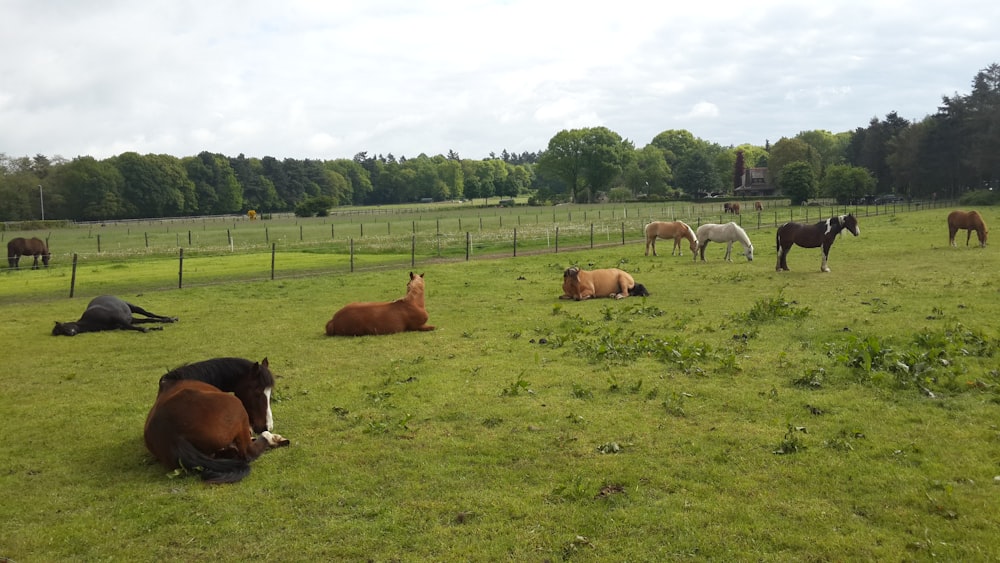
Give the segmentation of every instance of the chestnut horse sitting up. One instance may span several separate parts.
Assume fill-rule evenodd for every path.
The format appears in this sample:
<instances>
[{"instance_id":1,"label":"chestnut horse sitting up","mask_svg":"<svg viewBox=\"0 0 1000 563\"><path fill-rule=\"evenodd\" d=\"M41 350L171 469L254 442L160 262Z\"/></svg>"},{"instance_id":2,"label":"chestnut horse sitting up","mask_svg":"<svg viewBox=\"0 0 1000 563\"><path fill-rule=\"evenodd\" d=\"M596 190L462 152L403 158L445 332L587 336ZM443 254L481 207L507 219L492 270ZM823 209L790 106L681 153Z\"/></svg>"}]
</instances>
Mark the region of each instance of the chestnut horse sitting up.
<instances>
[{"instance_id":1,"label":"chestnut horse sitting up","mask_svg":"<svg viewBox=\"0 0 1000 563\"><path fill-rule=\"evenodd\" d=\"M594 298L610 297L616 299L620 299L633 295L649 295L644 287L636 289L637 285L631 275L624 271L616 268L586 271L574 266L564 270L563 295L559 299L571 299L579 301Z\"/></svg>"},{"instance_id":2,"label":"chestnut horse sitting up","mask_svg":"<svg viewBox=\"0 0 1000 563\"><path fill-rule=\"evenodd\" d=\"M330 336L353 336L390 334L407 331L434 331L434 326L426 324L429 316L425 308L424 285L424 274L416 275L411 271L406 296L391 302L365 302L351 303L338 310L326 325L326 334Z\"/></svg>"}]
</instances>

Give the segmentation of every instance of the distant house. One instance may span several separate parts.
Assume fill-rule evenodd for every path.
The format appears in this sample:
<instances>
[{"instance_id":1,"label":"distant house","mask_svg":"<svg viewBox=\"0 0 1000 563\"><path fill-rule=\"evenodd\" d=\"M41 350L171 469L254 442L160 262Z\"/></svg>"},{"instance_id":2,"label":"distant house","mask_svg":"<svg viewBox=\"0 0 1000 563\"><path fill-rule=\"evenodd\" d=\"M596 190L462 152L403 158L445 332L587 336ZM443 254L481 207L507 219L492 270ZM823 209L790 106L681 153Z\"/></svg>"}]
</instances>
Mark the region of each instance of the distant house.
<instances>
[{"instance_id":1,"label":"distant house","mask_svg":"<svg viewBox=\"0 0 1000 563\"><path fill-rule=\"evenodd\" d=\"M734 190L734 196L753 197L763 197L777 195L777 187L772 183L768 172L768 168L747 168L744 173L743 185Z\"/></svg>"}]
</instances>

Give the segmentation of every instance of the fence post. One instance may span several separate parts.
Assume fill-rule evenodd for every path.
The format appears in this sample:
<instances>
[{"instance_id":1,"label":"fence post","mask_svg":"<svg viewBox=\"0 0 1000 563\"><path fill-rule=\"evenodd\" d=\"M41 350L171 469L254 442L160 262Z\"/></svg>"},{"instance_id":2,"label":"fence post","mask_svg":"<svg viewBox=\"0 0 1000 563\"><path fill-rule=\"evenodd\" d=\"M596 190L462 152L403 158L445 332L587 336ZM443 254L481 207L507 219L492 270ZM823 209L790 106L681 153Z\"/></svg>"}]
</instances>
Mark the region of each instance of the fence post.
<instances>
[{"instance_id":1,"label":"fence post","mask_svg":"<svg viewBox=\"0 0 1000 563\"><path fill-rule=\"evenodd\" d=\"M72 262L72 266L71 285L69 297L71 298L74 296L76 275L77 267L78 255L74 252Z\"/></svg>"},{"instance_id":2,"label":"fence post","mask_svg":"<svg viewBox=\"0 0 1000 563\"><path fill-rule=\"evenodd\" d=\"M625 224L626 223L622 222L621 226L622 242L623 247L625 244Z\"/></svg>"},{"instance_id":3,"label":"fence post","mask_svg":"<svg viewBox=\"0 0 1000 563\"><path fill-rule=\"evenodd\" d=\"M516 257L517 255L517 231L516 227L513 231L513 256Z\"/></svg>"},{"instance_id":4,"label":"fence post","mask_svg":"<svg viewBox=\"0 0 1000 563\"><path fill-rule=\"evenodd\" d=\"M414 233L412 236L411 234L411 268L415 266L415 240L416 238Z\"/></svg>"},{"instance_id":5,"label":"fence post","mask_svg":"<svg viewBox=\"0 0 1000 563\"><path fill-rule=\"evenodd\" d=\"M182 288L183 270L183 259L184 249L180 247L179 252L179 261L178 284L178 289Z\"/></svg>"},{"instance_id":6,"label":"fence post","mask_svg":"<svg viewBox=\"0 0 1000 563\"><path fill-rule=\"evenodd\" d=\"M593 223L591 223L590 228L590 248L593 249L594 245L594 227Z\"/></svg>"},{"instance_id":7,"label":"fence post","mask_svg":"<svg viewBox=\"0 0 1000 563\"><path fill-rule=\"evenodd\" d=\"M101 237L99 233L96 238L97 238L97 250L100 255L101 252Z\"/></svg>"},{"instance_id":8,"label":"fence post","mask_svg":"<svg viewBox=\"0 0 1000 563\"><path fill-rule=\"evenodd\" d=\"M272 243L271 258L271 280L273 281L275 278L275 254L276 244Z\"/></svg>"},{"instance_id":9,"label":"fence post","mask_svg":"<svg viewBox=\"0 0 1000 563\"><path fill-rule=\"evenodd\" d=\"M354 242L352 237L350 240L350 272L354 273Z\"/></svg>"},{"instance_id":10,"label":"fence post","mask_svg":"<svg viewBox=\"0 0 1000 563\"><path fill-rule=\"evenodd\" d=\"M555 242L554 246L555 250L555 253L558 253L559 233L559 229L558 224L555 228Z\"/></svg>"},{"instance_id":11,"label":"fence post","mask_svg":"<svg viewBox=\"0 0 1000 563\"><path fill-rule=\"evenodd\" d=\"M471 242L470 234L467 230L466 235L466 261L469 261L470 258Z\"/></svg>"},{"instance_id":12,"label":"fence post","mask_svg":"<svg viewBox=\"0 0 1000 563\"><path fill-rule=\"evenodd\" d=\"M144 233L145 239L145 247L148 248L149 248L148 232L146 232Z\"/></svg>"}]
</instances>

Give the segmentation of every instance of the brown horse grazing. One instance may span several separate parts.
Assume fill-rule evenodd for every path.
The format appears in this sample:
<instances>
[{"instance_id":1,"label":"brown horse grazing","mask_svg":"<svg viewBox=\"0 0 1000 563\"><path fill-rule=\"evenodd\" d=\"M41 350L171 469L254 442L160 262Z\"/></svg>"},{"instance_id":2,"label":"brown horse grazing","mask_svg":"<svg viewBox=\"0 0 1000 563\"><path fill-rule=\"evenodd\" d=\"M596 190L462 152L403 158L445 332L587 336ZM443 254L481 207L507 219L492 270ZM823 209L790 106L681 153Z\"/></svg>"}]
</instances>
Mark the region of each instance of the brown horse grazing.
<instances>
[{"instance_id":1,"label":"brown horse grazing","mask_svg":"<svg viewBox=\"0 0 1000 563\"><path fill-rule=\"evenodd\" d=\"M39 257L41 257L44 266L48 267L51 255L49 250L45 242L35 237L28 239L21 237L17 237L9 241L7 245L8 253L8 264L11 269L19 269L19 261L21 256L33 256L34 259L32 269L39 269Z\"/></svg>"},{"instance_id":2,"label":"brown horse grazing","mask_svg":"<svg viewBox=\"0 0 1000 563\"><path fill-rule=\"evenodd\" d=\"M263 430L258 438L253 438L250 419L264 420L271 387L255 388L251 394L254 400L248 403L208 383L193 379L162 380L156 400L146 419L144 437L147 448L160 463L169 469L183 469L200 472L202 479L210 483L232 483L243 479L250 471L250 463L269 448L287 446L290 442L281 436Z\"/></svg>"},{"instance_id":3,"label":"brown horse grazing","mask_svg":"<svg viewBox=\"0 0 1000 563\"><path fill-rule=\"evenodd\" d=\"M755 211L759 212L763 210L763 206L761 201L755 201L754 205L755 209Z\"/></svg>"},{"instance_id":4,"label":"brown horse grazing","mask_svg":"<svg viewBox=\"0 0 1000 563\"><path fill-rule=\"evenodd\" d=\"M691 252L695 252L698 246L698 242L694 230L684 222L680 221L665 222L655 221L650 223L645 227L646 245L645 255L648 256L650 251L650 247L652 247L653 255L657 257L656 248L656 238L673 239L673 244L672 255L677 251L682 257L681 239L688 239Z\"/></svg>"},{"instance_id":5,"label":"brown horse grazing","mask_svg":"<svg viewBox=\"0 0 1000 563\"><path fill-rule=\"evenodd\" d=\"M564 293L559 299L571 299L579 301L593 298L608 297L616 299L620 299L630 296L635 289L636 284L632 276L626 272L616 268L585 271L574 265L564 271L563 289Z\"/></svg>"},{"instance_id":6,"label":"brown horse grazing","mask_svg":"<svg viewBox=\"0 0 1000 563\"><path fill-rule=\"evenodd\" d=\"M968 247L973 229L977 234L980 247L985 247L987 243L988 230L984 221L979 213L975 210L966 212L957 210L950 213L947 218L949 230L949 242L952 247L956 247L955 237L958 230L963 229L967 230L967 245Z\"/></svg>"},{"instance_id":7,"label":"brown horse grazing","mask_svg":"<svg viewBox=\"0 0 1000 563\"><path fill-rule=\"evenodd\" d=\"M837 236L841 231L846 230L856 236L861 233L856 218L851 214L835 216L827 220L811 225L791 222L781 225L776 232L777 260L776 271L789 270L786 260L787 255L793 244L806 248L814 248L822 246L822 257L821 272L831 272L827 265L829 252Z\"/></svg>"},{"instance_id":8,"label":"brown horse grazing","mask_svg":"<svg viewBox=\"0 0 1000 563\"><path fill-rule=\"evenodd\" d=\"M407 292L405 296L392 302L369 302L351 303L338 310L327 324L325 329L328 336L356 336L390 334L407 331L432 331L436 327L426 324L429 316L425 308L424 274L416 275L410 271L410 280L407 285Z\"/></svg>"},{"instance_id":9,"label":"brown horse grazing","mask_svg":"<svg viewBox=\"0 0 1000 563\"><path fill-rule=\"evenodd\" d=\"M736 215L740 215L740 204L735 202L731 203L724 203L724 213L731 213Z\"/></svg>"},{"instance_id":10,"label":"brown horse grazing","mask_svg":"<svg viewBox=\"0 0 1000 563\"><path fill-rule=\"evenodd\" d=\"M78 321L64 323L56 322L51 334L55 336L61 335L74 336L79 333L104 331L117 329L144 332L151 330L162 330L162 327L141 327L136 325L146 323L173 323L177 321L177 317L168 317L149 312L142 308L110 295L103 295L95 298L89 303L84 313ZM133 318L132 314L142 315L148 318Z\"/></svg>"}]
</instances>

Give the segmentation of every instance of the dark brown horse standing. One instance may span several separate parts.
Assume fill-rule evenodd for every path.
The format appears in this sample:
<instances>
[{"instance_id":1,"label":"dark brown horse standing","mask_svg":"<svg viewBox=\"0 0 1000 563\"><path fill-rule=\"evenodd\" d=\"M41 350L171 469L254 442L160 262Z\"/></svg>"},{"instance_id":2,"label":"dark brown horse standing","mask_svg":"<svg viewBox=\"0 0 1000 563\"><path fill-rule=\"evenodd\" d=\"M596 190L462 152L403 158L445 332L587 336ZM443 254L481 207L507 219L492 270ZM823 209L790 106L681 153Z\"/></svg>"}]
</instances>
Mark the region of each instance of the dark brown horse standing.
<instances>
[{"instance_id":1,"label":"dark brown horse standing","mask_svg":"<svg viewBox=\"0 0 1000 563\"><path fill-rule=\"evenodd\" d=\"M30 239L26 239L22 237L17 237L9 241L7 245L8 253L8 264L11 269L19 269L19 261L21 256L33 256L34 259L32 269L39 269L39 256L45 267L48 267L51 255L48 247L46 243L36 237Z\"/></svg>"},{"instance_id":2,"label":"dark brown horse standing","mask_svg":"<svg viewBox=\"0 0 1000 563\"><path fill-rule=\"evenodd\" d=\"M794 244L804 248L811 248L822 247L822 258L821 271L826 272L830 271L827 264L830 249L837 236L841 231L846 230L856 236L860 234L857 219L851 214L835 216L827 220L811 225L793 222L785 223L778 228L776 236L776 243L778 256L776 271L789 270L786 260L787 254Z\"/></svg>"},{"instance_id":3,"label":"dark brown horse standing","mask_svg":"<svg viewBox=\"0 0 1000 563\"><path fill-rule=\"evenodd\" d=\"M952 247L956 247L955 237L958 230L962 229L967 230L967 247L973 231L977 233L980 247L985 247L987 243L988 231L985 223L980 214L976 211L961 211L957 210L951 212L947 218L949 230L949 243Z\"/></svg>"},{"instance_id":4,"label":"dark brown horse standing","mask_svg":"<svg viewBox=\"0 0 1000 563\"><path fill-rule=\"evenodd\" d=\"M146 333L150 330L162 330L162 327L141 327L136 325L146 323L172 323L177 321L177 317L168 317L149 312L142 308L110 295L103 295L95 298L89 303L84 313L78 321L64 323L56 322L51 334L55 336L61 335L74 336L79 333L121 329L138 331ZM133 318L132 314L142 315L148 318Z\"/></svg>"},{"instance_id":5,"label":"dark brown horse standing","mask_svg":"<svg viewBox=\"0 0 1000 563\"><path fill-rule=\"evenodd\" d=\"M271 433L270 395L274 385L274 378L268 368L267 358L258 363L238 358L219 358L181 367L161 377L157 398L146 419L144 437L147 448L160 463L169 469L199 470L202 480L212 483L230 483L240 480L250 473L250 463L270 448L286 446L291 442L281 436ZM261 433L257 438L252 437L254 431ZM236 395L230 394L223 389L231 389Z\"/></svg>"},{"instance_id":6,"label":"dark brown horse standing","mask_svg":"<svg viewBox=\"0 0 1000 563\"><path fill-rule=\"evenodd\" d=\"M424 275L410 272L410 280L407 285L407 292L405 296L392 302L363 302L351 303L338 310L326 325L325 331L328 336L354 336L390 334L407 331L432 331L435 327L426 323L429 317L425 307Z\"/></svg>"}]
</instances>

